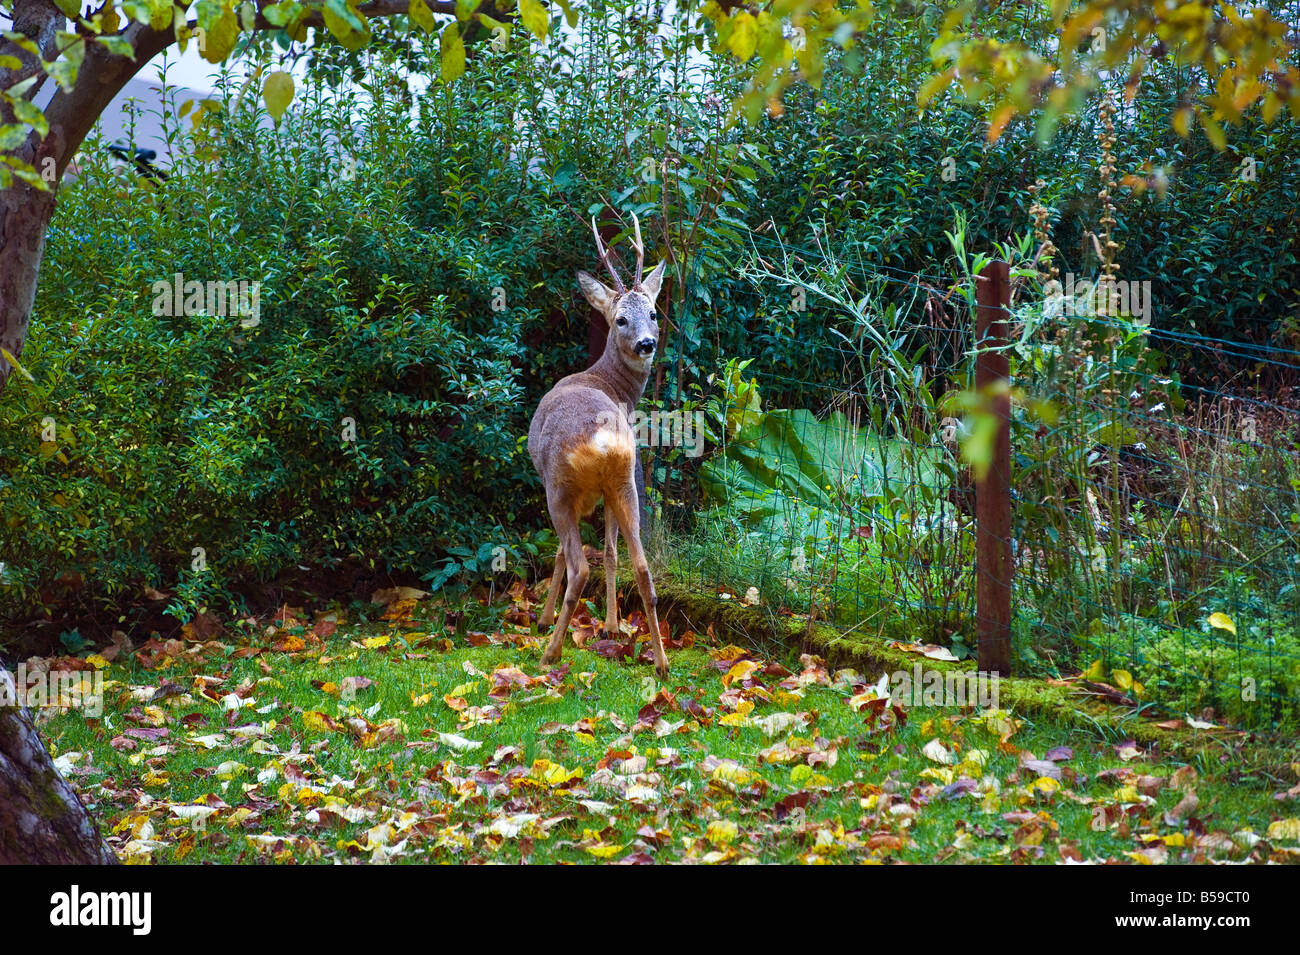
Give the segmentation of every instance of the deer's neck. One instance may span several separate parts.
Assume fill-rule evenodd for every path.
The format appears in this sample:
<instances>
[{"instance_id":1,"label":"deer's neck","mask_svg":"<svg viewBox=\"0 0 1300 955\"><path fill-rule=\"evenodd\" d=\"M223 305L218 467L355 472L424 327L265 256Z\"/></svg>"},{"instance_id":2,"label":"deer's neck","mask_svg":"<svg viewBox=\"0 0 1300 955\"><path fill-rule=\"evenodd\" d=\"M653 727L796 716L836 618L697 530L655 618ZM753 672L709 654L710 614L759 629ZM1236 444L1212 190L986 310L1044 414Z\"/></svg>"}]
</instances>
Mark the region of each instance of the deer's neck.
<instances>
[{"instance_id":1,"label":"deer's neck","mask_svg":"<svg viewBox=\"0 0 1300 955\"><path fill-rule=\"evenodd\" d=\"M629 412L639 403L647 384L651 366L649 361L635 366L626 360L618 349L611 335L600 359L587 372L601 379L606 391L616 402L626 406Z\"/></svg>"}]
</instances>

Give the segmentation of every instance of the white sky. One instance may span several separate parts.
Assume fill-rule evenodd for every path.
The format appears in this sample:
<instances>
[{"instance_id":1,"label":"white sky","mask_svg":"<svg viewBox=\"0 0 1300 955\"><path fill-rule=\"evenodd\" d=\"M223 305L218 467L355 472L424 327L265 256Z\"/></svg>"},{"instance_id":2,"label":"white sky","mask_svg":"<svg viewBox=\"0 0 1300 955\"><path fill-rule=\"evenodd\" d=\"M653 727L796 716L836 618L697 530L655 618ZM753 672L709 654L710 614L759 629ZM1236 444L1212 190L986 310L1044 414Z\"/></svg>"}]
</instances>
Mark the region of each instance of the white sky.
<instances>
[{"instance_id":1,"label":"white sky","mask_svg":"<svg viewBox=\"0 0 1300 955\"><path fill-rule=\"evenodd\" d=\"M184 54L174 47L155 58L138 74L138 78L152 82L161 80L161 67L164 62L168 63L167 80L169 84L206 92L213 88L213 80L220 66L209 63L199 55L196 44L190 42Z\"/></svg>"}]
</instances>

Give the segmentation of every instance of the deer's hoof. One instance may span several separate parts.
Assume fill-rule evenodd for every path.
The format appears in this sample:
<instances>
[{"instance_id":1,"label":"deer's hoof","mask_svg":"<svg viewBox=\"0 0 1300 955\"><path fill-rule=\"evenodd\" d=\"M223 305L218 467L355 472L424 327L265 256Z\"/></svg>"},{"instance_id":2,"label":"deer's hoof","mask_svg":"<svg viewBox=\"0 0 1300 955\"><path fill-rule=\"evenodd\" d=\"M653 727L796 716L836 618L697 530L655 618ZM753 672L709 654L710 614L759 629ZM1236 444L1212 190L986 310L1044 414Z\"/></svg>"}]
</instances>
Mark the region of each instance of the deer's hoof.
<instances>
[{"instance_id":1,"label":"deer's hoof","mask_svg":"<svg viewBox=\"0 0 1300 955\"><path fill-rule=\"evenodd\" d=\"M559 653L552 654L548 652L544 654L540 661L543 666L548 666L553 665L558 662L560 655Z\"/></svg>"},{"instance_id":2,"label":"deer's hoof","mask_svg":"<svg viewBox=\"0 0 1300 955\"><path fill-rule=\"evenodd\" d=\"M658 676L662 679L668 677L670 670L667 660L666 660L656 663L655 669Z\"/></svg>"}]
</instances>

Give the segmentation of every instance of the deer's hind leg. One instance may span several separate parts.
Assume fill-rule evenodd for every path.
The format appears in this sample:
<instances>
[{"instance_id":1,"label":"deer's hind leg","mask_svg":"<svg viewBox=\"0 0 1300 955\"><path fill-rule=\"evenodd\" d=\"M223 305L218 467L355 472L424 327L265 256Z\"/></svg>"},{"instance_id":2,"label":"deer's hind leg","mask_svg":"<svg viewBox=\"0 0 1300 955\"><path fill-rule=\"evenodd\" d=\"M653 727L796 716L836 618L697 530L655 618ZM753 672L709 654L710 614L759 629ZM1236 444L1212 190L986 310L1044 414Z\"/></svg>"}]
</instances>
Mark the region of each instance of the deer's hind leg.
<instances>
[{"instance_id":1,"label":"deer's hind leg","mask_svg":"<svg viewBox=\"0 0 1300 955\"><path fill-rule=\"evenodd\" d=\"M543 610L538 622L540 627L550 626L555 620L555 608L558 592L564 578L565 564L563 545L557 549L552 578L551 579L547 597Z\"/></svg>"},{"instance_id":2,"label":"deer's hind leg","mask_svg":"<svg viewBox=\"0 0 1300 955\"><path fill-rule=\"evenodd\" d=\"M550 508L552 520L560 540L567 577L567 584L563 605L550 640L541 662L546 665L556 663L562 655L563 642L569 623L589 577L589 566L583 551L577 515L571 508L552 502Z\"/></svg>"},{"instance_id":3,"label":"deer's hind leg","mask_svg":"<svg viewBox=\"0 0 1300 955\"><path fill-rule=\"evenodd\" d=\"M606 579L606 606L605 629L607 634L613 634L618 631L619 619L617 604L617 545L619 533L619 524L607 504L605 511L605 547L604 568Z\"/></svg>"}]
</instances>

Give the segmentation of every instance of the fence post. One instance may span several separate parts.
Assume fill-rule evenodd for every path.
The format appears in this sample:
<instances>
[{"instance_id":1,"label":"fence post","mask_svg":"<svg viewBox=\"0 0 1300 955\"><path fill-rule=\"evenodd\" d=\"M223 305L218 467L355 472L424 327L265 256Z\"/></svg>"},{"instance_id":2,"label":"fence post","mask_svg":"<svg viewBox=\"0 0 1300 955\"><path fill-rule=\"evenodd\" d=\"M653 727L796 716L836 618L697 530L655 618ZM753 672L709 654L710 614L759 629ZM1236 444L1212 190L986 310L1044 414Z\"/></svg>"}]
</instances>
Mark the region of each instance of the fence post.
<instances>
[{"instance_id":1,"label":"fence post","mask_svg":"<svg viewBox=\"0 0 1300 955\"><path fill-rule=\"evenodd\" d=\"M991 465L976 483L976 601L978 664L981 671L1007 676L1010 672L1011 648L1011 582L1013 567L1011 550L1010 429L1009 359L1006 351L1007 313L1010 302L1009 270L1006 262L992 261L980 272L977 283L976 344L977 351L975 384L984 407L990 408L999 420Z\"/></svg>"}]
</instances>

